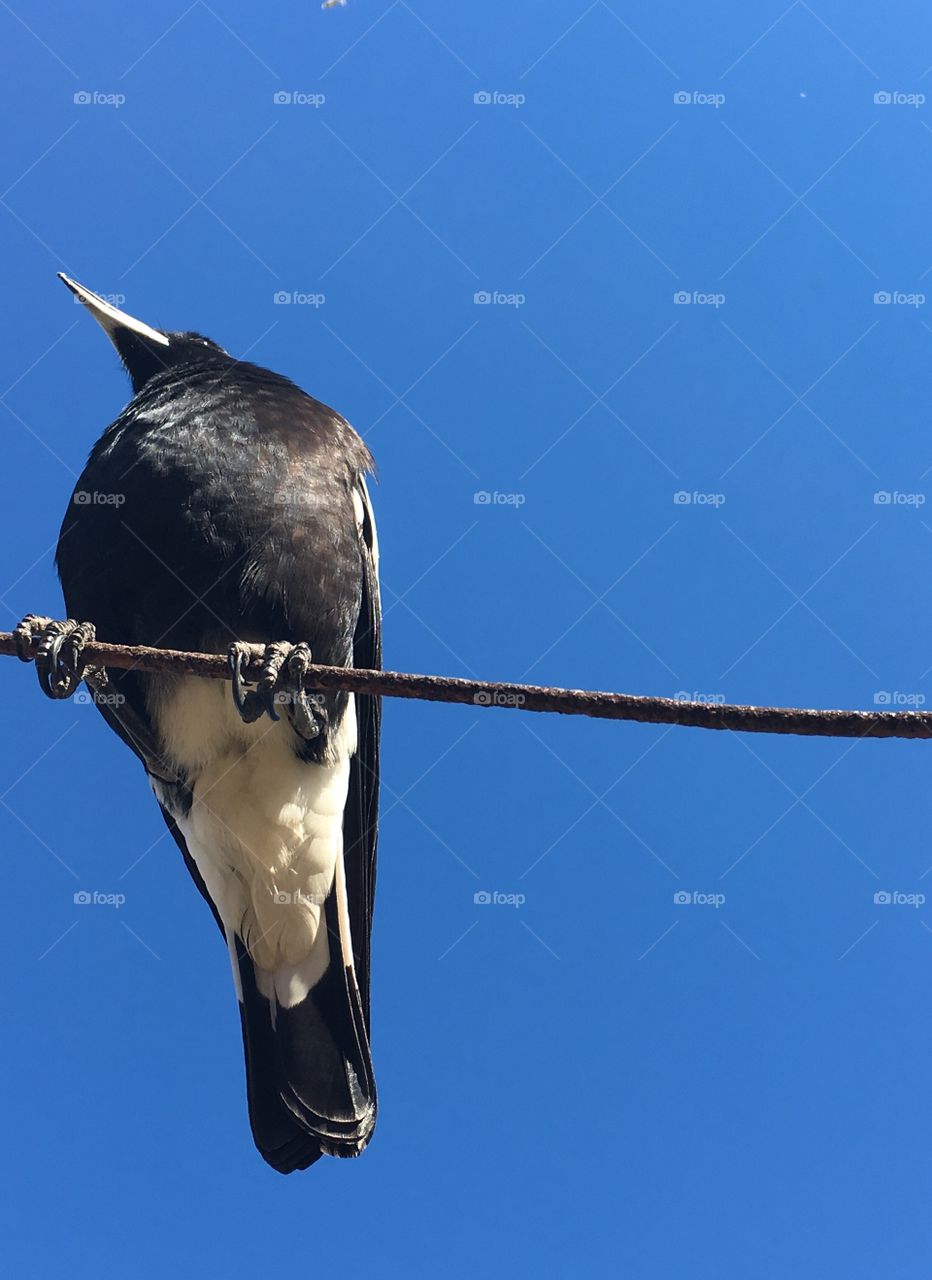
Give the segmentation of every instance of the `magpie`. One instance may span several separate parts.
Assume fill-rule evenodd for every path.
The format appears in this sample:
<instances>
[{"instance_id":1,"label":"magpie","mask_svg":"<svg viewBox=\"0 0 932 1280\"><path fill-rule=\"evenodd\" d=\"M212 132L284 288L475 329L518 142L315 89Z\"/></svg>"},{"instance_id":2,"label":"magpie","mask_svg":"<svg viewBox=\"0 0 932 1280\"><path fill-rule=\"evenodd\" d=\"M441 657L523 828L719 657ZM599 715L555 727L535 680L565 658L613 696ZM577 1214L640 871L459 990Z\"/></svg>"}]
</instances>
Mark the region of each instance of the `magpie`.
<instances>
[{"instance_id":1,"label":"magpie","mask_svg":"<svg viewBox=\"0 0 932 1280\"><path fill-rule=\"evenodd\" d=\"M374 697L304 691L308 662L371 668L382 664L377 535L365 478L375 467L367 446L343 418L281 375L235 358L203 335L150 328L63 274L59 277L104 329L129 375L134 396L93 448L63 520L56 555L69 621L26 618L19 635L38 647L39 681L51 696L67 696L84 676L107 723L141 759L168 827L228 946L242 1023L248 1107L253 1138L264 1160L283 1174L308 1167L322 1155L356 1157L372 1138L377 1102L369 1039L370 939L376 861L380 706ZM230 654L230 682L127 670L85 671L79 653L94 636L101 641ZM264 646L261 673L254 688L244 688L244 663L252 645Z\"/></svg>"}]
</instances>

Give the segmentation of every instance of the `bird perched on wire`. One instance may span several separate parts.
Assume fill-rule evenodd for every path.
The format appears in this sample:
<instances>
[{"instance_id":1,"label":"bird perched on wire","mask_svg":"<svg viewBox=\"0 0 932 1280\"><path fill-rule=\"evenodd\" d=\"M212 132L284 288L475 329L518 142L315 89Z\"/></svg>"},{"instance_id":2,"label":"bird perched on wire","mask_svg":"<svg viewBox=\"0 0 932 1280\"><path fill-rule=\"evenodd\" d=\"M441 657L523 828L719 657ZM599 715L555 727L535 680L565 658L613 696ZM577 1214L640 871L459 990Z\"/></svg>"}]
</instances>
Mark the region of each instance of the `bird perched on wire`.
<instances>
[{"instance_id":1,"label":"bird perched on wire","mask_svg":"<svg viewBox=\"0 0 932 1280\"><path fill-rule=\"evenodd\" d=\"M282 1173L306 1167L322 1155L355 1156L368 1144L376 1119L376 1090L369 1045L369 956L376 853L379 705L374 697L307 693L303 678L310 662L377 669L381 659L377 539L365 478L374 465L366 445L341 416L272 371L239 361L200 334L153 329L62 274L63 282L103 327L129 374L134 396L93 448L62 524L56 558L70 621L24 620L19 635L38 642L39 681L53 697L73 693L82 675L81 650L89 639L211 652L229 649L232 683L134 671L84 672L105 720L144 763L166 822L227 941L241 1013L251 1128L261 1156ZM255 688L243 687L248 645L266 646Z\"/></svg>"}]
</instances>

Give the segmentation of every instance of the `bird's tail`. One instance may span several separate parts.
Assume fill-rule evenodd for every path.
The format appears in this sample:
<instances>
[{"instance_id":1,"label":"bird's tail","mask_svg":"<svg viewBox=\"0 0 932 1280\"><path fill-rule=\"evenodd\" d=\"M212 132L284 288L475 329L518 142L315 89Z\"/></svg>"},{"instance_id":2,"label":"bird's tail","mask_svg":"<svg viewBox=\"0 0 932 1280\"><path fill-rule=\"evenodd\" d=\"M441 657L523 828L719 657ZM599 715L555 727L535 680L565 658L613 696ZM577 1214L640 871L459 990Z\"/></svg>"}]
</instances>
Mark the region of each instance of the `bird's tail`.
<instances>
[{"instance_id":1,"label":"bird's tail","mask_svg":"<svg viewBox=\"0 0 932 1280\"><path fill-rule=\"evenodd\" d=\"M322 912L321 927L326 926L331 943L329 966L300 1002L286 1007L264 993L266 975L260 975L239 936L231 949L238 972L250 1121L255 1142L264 1160L283 1174L305 1168L325 1154L340 1157L357 1157L367 1145L375 1126L377 1101L364 1009L352 964L345 964L341 946L331 944L342 937L335 884Z\"/></svg>"}]
</instances>

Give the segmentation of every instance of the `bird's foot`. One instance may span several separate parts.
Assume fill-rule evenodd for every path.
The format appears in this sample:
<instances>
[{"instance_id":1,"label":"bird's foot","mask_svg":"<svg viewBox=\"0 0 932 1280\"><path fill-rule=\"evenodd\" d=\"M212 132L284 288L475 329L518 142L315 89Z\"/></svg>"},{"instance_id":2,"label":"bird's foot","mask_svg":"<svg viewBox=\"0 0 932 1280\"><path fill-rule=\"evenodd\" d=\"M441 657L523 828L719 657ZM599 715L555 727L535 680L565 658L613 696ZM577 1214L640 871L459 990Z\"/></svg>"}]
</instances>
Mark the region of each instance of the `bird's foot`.
<instances>
[{"instance_id":1,"label":"bird's foot","mask_svg":"<svg viewBox=\"0 0 932 1280\"><path fill-rule=\"evenodd\" d=\"M40 688L51 699L64 699L73 695L86 675L90 675L95 669L87 667L82 658L83 649L96 638L94 625L88 622L77 622L73 620L55 620L28 614L17 626L14 633L17 656L24 662L35 661Z\"/></svg>"},{"instance_id":2,"label":"bird's foot","mask_svg":"<svg viewBox=\"0 0 932 1280\"><path fill-rule=\"evenodd\" d=\"M236 642L229 651L234 703L244 723L253 723L266 713L274 721L279 720L282 711L298 736L308 741L320 735L322 724L322 701L320 695L308 693L304 686L304 679L313 660L309 646L303 642L293 645L286 642L279 642L266 646L256 687L249 690L244 689L243 667L251 658L251 646Z\"/></svg>"}]
</instances>

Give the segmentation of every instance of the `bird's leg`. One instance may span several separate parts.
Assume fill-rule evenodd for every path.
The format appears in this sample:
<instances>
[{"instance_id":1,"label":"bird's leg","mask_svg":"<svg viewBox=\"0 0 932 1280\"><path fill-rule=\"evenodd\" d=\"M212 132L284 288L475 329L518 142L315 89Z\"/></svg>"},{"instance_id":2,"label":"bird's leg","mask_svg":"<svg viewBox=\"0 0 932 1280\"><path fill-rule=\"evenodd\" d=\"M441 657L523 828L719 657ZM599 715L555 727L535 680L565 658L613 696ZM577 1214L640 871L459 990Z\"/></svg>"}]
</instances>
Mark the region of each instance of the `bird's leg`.
<instances>
[{"instance_id":1,"label":"bird's leg","mask_svg":"<svg viewBox=\"0 0 932 1280\"><path fill-rule=\"evenodd\" d=\"M94 625L88 622L77 622L73 620L53 620L28 614L17 626L14 633L17 654L22 661L35 660L40 687L47 696L55 700L68 698L74 694L85 675L85 665L82 659L83 649L96 638Z\"/></svg>"},{"instance_id":2,"label":"bird's leg","mask_svg":"<svg viewBox=\"0 0 932 1280\"><path fill-rule=\"evenodd\" d=\"M257 687L253 690L244 690L243 667L251 658L251 646L237 641L229 648L228 659L232 676L232 688L234 703L240 716L245 723L253 723L266 713L274 720L279 720L273 701L274 686L288 649L288 645L276 644L266 646Z\"/></svg>"},{"instance_id":3,"label":"bird's leg","mask_svg":"<svg viewBox=\"0 0 932 1280\"><path fill-rule=\"evenodd\" d=\"M229 653L234 703L244 723L252 723L266 713L277 722L282 711L297 734L306 741L318 736L321 730L321 711L313 696L304 689L304 678L312 662L311 650L306 643L292 644L279 642L266 646L256 687L251 690L244 689L243 667L251 655L251 646L238 642L231 646Z\"/></svg>"},{"instance_id":4,"label":"bird's leg","mask_svg":"<svg viewBox=\"0 0 932 1280\"><path fill-rule=\"evenodd\" d=\"M277 697L283 703L286 715L294 731L306 742L317 737L322 729L322 695L307 692L304 683L305 676L313 661L310 647L302 641L292 647L286 659Z\"/></svg>"},{"instance_id":5,"label":"bird's leg","mask_svg":"<svg viewBox=\"0 0 932 1280\"><path fill-rule=\"evenodd\" d=\"M14 644L16 653L20 660L26 663L34 660L33 645L36 637L52 622L51 618L30 614L25 616L13 631Z\"/></svg>"}]
</instances>

